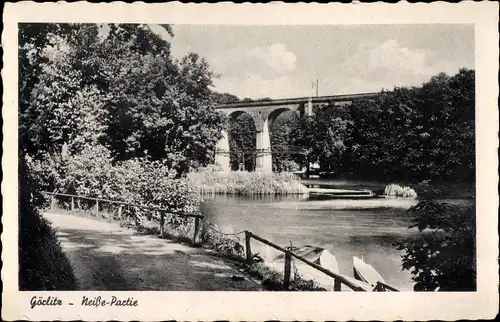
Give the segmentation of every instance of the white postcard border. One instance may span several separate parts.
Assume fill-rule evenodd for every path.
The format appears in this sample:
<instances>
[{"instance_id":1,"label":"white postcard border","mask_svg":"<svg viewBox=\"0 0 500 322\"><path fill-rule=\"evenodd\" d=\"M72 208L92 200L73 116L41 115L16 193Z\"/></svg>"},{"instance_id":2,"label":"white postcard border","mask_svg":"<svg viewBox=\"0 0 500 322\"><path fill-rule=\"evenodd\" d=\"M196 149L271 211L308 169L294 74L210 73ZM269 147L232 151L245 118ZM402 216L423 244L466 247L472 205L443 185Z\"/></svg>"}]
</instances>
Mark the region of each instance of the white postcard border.
<instances>
[{"instance_id":1,"label":"white postcard border","mask_svg":"<svg viewBox=\"0 0 500 322\"><path fill-rule=\"evenodd\" d=\"M54 320L171 320L351 320L420 320L437 319L444 320L493 318L498 311L498 191L498 108L497 104L498 92L498 3L474 3L469 1L456 4L441 3L423 4L400 3L396 4L288 4L276 3L256 5L247 4L237 5L230 3L185 5L177 3L161 4L127 3L91 4L85 2L40 4L31 2L7 3L4 12L4 29L1 40L4 51L2 77L4 82L3 109L3 153L2 164L4 177L2 182L3 204L2 262L3 302L2 319ZM369 294L353 293L213 292L18 292L17 234L18 198L17 179L18 137L17 94L17 22L136 22L186 24L404 24L431 23L471 23L475 25L476 110L476 163L478 292L469 293L385 293ZM136 298L139 302L138 308L85 308L79 306L82 296L110 296L114 294ZM76 306L65 306L59 309L48 307L30 308L30 298L39 295L57 296L65 301L73 301Z\"/></svg>"}]
</instances>

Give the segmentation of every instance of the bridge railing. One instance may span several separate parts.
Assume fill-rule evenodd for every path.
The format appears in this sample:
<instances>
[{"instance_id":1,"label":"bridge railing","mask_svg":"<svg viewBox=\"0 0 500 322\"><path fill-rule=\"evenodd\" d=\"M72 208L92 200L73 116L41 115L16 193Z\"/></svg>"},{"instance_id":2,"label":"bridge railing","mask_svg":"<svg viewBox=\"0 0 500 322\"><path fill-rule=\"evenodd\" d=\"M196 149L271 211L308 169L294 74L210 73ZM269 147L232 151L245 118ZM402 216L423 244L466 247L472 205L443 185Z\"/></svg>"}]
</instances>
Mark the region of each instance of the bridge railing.
<instances>
[{"instance_id":1,"label":"bridge railing","mask_svg":"<svg viewBox=\"0 0 500 322\"><path fill-rule=\"evenodd\" d=\"M273 151L269 148L270 149L263 149L245 150L231 151L220 149L216 149L215 154L218 155L233 155L231 154L238 155L244 154L247 155L266 155L270 154L275 155L279 155L300 154L304 154L308 153L306 151L298 150Z\"/></svg>"},{"instance_id":2,"label":"bridge railing","mask_svg":"<svg viewBox=\"0 0 500 322\"><path fill-rule=\"evenodd\" d=\"M201 228L202 221L204 217L198 214L191 214L182 212L178 212L160 208L141 205L120 201L101 198L83 196L64 193L41 191L42 195L50 196L51 204L53 208L56 204L56 198L69 198L70 202L70 210L73 211L77 210L77 205L79 205L79 200L83 200L92 201L94 204L94 209L96 213L103 209L103 204L108 204L115 205L118 217L123 219L124 207L140 209L156 212L160 215L159 228L160 235L165 235L165 216L170 215L187 218L194 218L194 233L192 239L193 243L198 243L200 238Z\"/></svg>"}]
</instances>

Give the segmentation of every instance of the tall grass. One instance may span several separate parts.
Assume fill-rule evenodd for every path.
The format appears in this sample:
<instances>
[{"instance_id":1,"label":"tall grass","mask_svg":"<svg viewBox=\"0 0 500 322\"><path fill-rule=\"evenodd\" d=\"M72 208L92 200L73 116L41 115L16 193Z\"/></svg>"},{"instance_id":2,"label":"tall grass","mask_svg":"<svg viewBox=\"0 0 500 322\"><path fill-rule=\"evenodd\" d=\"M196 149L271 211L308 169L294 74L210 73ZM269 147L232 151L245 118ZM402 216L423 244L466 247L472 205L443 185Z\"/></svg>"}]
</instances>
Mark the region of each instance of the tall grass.
<instances>
[{"instance_id":1,"label":"tall grass","mask_svg":"<svg viewBox=\"0 0 500 322\"><path fill-rule=\"evenodd\" d=\"M282 195L293 194L300 194L307 193L307 188L300 183L300 179L294 174L285 172L277 173L251 172L242 171L226 172L218 171L216 168L208 167L189 173L187 177L190 183L202 193L207 194L235 194L240 195L263 194L278 194Z\"/></svg>"},{"instance_id":2,"label":"tall grass","mask_svg":"<svg viewBox=\"0 0 500 322\"><path fill-rule=\"evenodd\" d=\"M384 194L385 196L394 197L399 197L406 198L415 199L417 198L417 194L414 189L413 189L409 187L405 187L395 184L390 184L385 187Z\"/></svg>"}]
</instances>

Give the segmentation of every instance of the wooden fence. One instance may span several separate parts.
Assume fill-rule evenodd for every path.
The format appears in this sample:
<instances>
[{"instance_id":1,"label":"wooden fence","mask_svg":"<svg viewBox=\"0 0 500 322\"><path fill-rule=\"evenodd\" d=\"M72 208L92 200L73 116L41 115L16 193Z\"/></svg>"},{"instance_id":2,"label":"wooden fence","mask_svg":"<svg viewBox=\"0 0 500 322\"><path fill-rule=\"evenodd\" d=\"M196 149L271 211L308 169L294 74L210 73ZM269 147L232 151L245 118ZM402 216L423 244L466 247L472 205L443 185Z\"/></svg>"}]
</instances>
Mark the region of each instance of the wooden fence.
<instances>
[{"instance_id":1,"label":"wooden fence","mask_svg":"<svg viewBox=\"0 0 500 322\"><path fill-rule=\"evenodd\" d=\"M122 218L124 206L154 211L160 213L160 221L159 223L160 233L163 237L165 233L165 214L167 214L182 217L189 217L194 218L194 234L192 240L195 245L199 242L199 235L201 231L201 221L205 218L201 215L193 214L189 214L181 212L176 212L156 207L151 207L140 205L119 201L99 198L91 197L87 197L63 193L58 193L41 191L42 194L51 196L51 205L54 206L56 197L66 197L71 198L70 208L73 212L76 209L75 204L75 200L88 200L95 201L95 210L97 214L100 208L99 205L105 203L117 205L118 216Z\"/></svg>"},{"instance_id":2,"label":"wooden fence","mask_svg":"<svg viewBox=\"0 0 500 322\"><path fill-rule=\"evenodd\" d=\"M348 279L344 276L333 272L321 266L311 262L300 256L261 237L256 235L249 231L245 231L245 239L246 261L249 266L253 263L253 255L251 249L251 240L252 238L275 249L284 253L285 254L284 269L284 277L283 284L285 289L288 290L290 285L291 265L292 256L293 257L334 279L334 291L341 291L341 284L345 285L354 291L365 292L366 290ZM376 291L398 291L397 289L380 282L379 281L373 290Z\"/></svg>"},{"instance_id":3,"label":"wooden fence","mask_svg":"<svg viewBox=\"0 0 500 322\"><path fill-rule=\"evenodd\" d=\"M348 279L344 276L333 272L321 266L311 262L300 256L257 235L245 230L245 247L246 263L250 266L253 262L253 255L251 249L251 240L252 238L277 250L285 253L284 270L284 279L283 284L285 289L289 289L291 274L291 262L293 257L334 279L334 291L341 291L341 284L345 285L354 291L366 292L366 290ZM133 207L160 212L160 234L164 236L165 213L182 217L194 217L195 223L193 241L195 244L199 242L200 224L204 217L202 215L190 214L179 212L173 212L169 210L154 207L150 207L118 201L91 197L86 197L70 194L49 192L41 191L42 194L51 196L51 204L54 205L55 201L55 197L62 196L71 198L71 210L75 210L75 200L82 199L95 201L95 211L99 212L99 202L103 202L118 205L118 215L121 219L123 212L123 206ZM379 281L373 291L399 291L390 286L380 282Z\"/></svg>"}]
</instances>

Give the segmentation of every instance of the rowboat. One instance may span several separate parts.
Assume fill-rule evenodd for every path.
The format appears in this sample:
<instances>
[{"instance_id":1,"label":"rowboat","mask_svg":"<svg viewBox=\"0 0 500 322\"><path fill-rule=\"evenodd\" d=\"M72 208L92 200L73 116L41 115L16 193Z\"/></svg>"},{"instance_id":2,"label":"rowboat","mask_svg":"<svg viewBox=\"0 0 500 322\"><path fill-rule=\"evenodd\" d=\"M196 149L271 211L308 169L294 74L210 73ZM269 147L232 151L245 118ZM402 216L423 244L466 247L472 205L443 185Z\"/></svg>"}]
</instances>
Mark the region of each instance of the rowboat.
<instances>
[{"instance_id":1,"label":"rowboat","mask_svg":"<svg viewBox=\"0 0 500 322\"><path fill-rule=\"evenodd\" d=\"M368 199L376 197L372 191L368 190L350 190L342 189L320 188L313 188L308 188L308 193L311 199L315 200L330 199Z\"/></svg>"},{"instance_id":2,"label":"rowboat","mask_svg":"<svg viewBox=\"0 0 500 322\"><path fill-rule=\"evenodd\" d=\"M339 269L337 261L334 255L324 248L307 245L300 247L294 247L290 250L295 254L334 273L339 273ZM333 278L298 260L294 260L293 263L299 275L306 280L313 280L326 289L333 289ZM277 267L283 267L284 259L284 254L279 254L272 262L272 266ZM294 279L294 273L290 278Z\"/></svg>"},{"instance_id":3,"label":"rowboat","mask_svg":"<svg viewBox=\"0 0 500 322\"><path fill-rule=\"evenodd\" d=\"M353 255L353 265L354 277L359 280L369 284L373 287L376 287L378 282L385 284L385 280L372 266L366 263L361 259Z\"/></svg>"}]
</instances>

